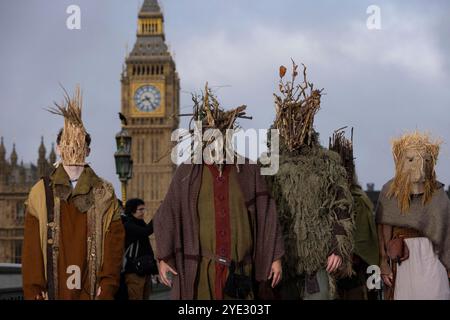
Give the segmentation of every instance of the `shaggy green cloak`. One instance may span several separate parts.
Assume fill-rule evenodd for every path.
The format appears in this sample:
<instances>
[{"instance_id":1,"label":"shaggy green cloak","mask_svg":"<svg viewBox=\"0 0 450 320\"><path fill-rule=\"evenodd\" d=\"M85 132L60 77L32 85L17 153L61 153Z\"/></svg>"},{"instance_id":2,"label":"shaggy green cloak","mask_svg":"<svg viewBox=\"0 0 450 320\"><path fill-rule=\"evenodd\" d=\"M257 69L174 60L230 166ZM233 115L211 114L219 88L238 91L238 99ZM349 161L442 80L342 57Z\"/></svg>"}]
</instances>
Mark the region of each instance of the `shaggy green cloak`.
<instances>
[{"instance_id":1,"label":"shaggy green cloak","mask_svg":"<svg viewBox=\"0 0 450 320\"><path fill-rule=\"evenodd\" d=\"M304 146L300 152L291 153L283 150L280 155L279 170L275 176L267 176L267 181L276 202L285 242L285 253L284 269L287 281L305 274L313 274L318 270L326 267L327 259L331 252L337 252L343 259L340 275L345 276L352 275L352 263L354 216L352 207L353 199L347 183L345 168L341 165L341 161L338 154L318 146L311 148ZM343 219L338 216L339 212L350 212L349 218ZM345 235L334 235L336 226L343 231Z\"/></svg>"}]
</instances>

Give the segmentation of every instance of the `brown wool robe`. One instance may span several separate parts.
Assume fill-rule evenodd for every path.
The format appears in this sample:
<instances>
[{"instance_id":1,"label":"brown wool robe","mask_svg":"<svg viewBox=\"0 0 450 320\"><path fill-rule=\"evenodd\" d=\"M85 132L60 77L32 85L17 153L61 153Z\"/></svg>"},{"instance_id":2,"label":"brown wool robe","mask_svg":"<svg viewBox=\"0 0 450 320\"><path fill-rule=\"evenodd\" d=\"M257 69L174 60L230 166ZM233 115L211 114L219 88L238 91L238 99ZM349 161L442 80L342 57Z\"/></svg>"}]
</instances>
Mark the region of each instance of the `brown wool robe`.
<instances>
[{"instance_id":1,"label":"brown wool robe","mask_svg":"<svg viewBox=\"0 0 450 320\"><path fill-rule=\"evenodd\" d=\"M79 200L92 189L93 185L97 179L92 170L85 170L74 190L70 192L67 201L61 199L60 210L60 243L58 259L58 300L90 300L87 254L87 214L79 210L75 204L75 194ZM22 267L24 298L31 301L46 290L46 282L43 255L40 241L39 220L27 211L25 221L25 229L22 262ZM98 274L99 283L102 290L99 299L113 299L119 285L124 239L125 234L121 219L111 222L105 238L103 261L102 267ZM80 267L81 283L81 289L68 289L67 281L71 274L67 274L67 267L74 265ZM51 177L53 182L57 185L71 186L67 175L61 165Z\"/></svg>"},{"instance_id":2,"label":"brown wool robe","mask_svg":"<svg viewBox=\"0 0 450 320\"><path fill-rule=\"evenodd\" d=\"M199 229L198 202L204 165L182 164L177 169L165 198L154 218L155 234L158 251L158 259L166 262L177 271L178 275L173 277L173 284L171 292L171 299L193 299L195 295L195 283L201 257L200 252ZM278 220L275 203L268 192L264 179L260 174L260 168L255 164L239 164L239 171L236 175L237 181L242 193L248 212L253 218L255 222L255 227L253 231L253 247L252 258L255 280L259 282L267 281L273 261L280 259L284 254L283 240Z\"/></svg>"}]
</instances>

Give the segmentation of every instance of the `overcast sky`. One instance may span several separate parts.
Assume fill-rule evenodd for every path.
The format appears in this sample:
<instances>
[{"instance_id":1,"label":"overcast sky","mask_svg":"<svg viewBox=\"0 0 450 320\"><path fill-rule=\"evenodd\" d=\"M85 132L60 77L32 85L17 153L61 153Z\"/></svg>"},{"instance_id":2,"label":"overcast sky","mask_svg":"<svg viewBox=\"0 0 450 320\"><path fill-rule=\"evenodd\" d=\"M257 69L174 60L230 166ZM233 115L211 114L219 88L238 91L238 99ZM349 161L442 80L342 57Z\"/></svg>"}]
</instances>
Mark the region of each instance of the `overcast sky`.
<instances>
[{"instance_id":1,"label":"overcast sky","mask_svg":"<svg viewBox=\"0 0 450 320\"><path fill-rule=\"evenodd\" d=\"M445 185L450 183L450 21L450 1L383 1L215 0L163 0L166 38L174 55L181 81L181 108L190 109L190 92L200 90L207 80L215 88L225 108L246 104L253 121L243 120L239 123L245 128L267 128L274 119L273 93L278 83L278 67L282 64L289 66L291 57L298 63L304 62L308 67L309 79L326 92L315 125L325 145L334 130L343 126L354 126L354 140L357 171L361 183L375 182L377 189L394 174L389 140L407 130L427 130L444 140L437 169L439 178ZM84 92L84 118L86 127L93 137L91 164L98 173L118 186L113 157L115 146L114 135L121 129L117 114L120 109L120 75L127 45L130 50L135 42L138 10L142 0L0 0L0 135L4 137L8 156L15 141L20 160L36 162L40 136L44 136L48 150L63 120L44 111L55 100L60 101L62 94L59 83L72 90L80 82ZM66 29L67 7L73 3L81 7L81 30ZM373 4L381 8L381 30L369 30L366 25L368 6Z\"/></svg>"}]
</instances>

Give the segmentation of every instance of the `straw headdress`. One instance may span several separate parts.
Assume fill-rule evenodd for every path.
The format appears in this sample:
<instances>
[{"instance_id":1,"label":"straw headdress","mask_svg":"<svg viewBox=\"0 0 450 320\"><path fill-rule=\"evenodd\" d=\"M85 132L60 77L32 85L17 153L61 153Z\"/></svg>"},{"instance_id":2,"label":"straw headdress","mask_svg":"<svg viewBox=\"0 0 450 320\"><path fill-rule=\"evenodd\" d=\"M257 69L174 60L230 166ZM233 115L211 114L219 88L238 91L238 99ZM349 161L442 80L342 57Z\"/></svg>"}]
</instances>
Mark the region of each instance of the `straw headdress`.
<instances>
[{"instance_id":1,"label":"straw headdress","mask_svg":"<svg viewBox=\"0 0 450 320\"><path fill-rule=\"evenodd\" d=\"M63 87L64 93L64 101L60 104L54 102L55 107L49 109L50 112L64 117L64 126L59 147L63 164L69 166L84 166L86 157L88 151L88 147L85 140L87 134L82 121L82 94L79 85L77 85L73 97L70 97L66 90Z\"/></svg>"},{"instance_id":2,"label":"straw headdress","mask_svg":"<svg viewBox=\"0 0 450 320\"><path fill-rule=\"evenodd\" d=\"M400 208L403 213L408 211L410 204L411 183L409 174L404 172L403 168L405 161L406 150L416 150L424 158L425 174L424 194L422 198L423 205L431 199L433 193L437 188L438 184L436 178L435 167L439 153L441 141L432 139L428 133L422 133L416 130L410 133L406 133L400 137L392 140L392 149L395 165L396 173L388 193L388 197L396 197Z\"/></svg>"}]
</instances>

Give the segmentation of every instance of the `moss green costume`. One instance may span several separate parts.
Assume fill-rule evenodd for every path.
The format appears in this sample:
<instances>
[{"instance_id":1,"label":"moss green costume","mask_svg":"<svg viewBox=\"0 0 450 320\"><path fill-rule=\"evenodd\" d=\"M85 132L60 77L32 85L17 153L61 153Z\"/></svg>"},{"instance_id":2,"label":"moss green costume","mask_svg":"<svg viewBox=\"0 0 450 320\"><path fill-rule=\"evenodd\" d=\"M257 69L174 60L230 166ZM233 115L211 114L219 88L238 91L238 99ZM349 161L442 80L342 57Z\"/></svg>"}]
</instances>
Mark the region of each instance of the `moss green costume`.
<instances>
[{"instance_id":1,"label":"moss green costume","mask_svg":"<svg viewBox=\"0 0 450 320\"><path fill-rule=\"evenodd\" d=\"M354 224L352 212L352 196L347 183L345 170L338 154L316 145L312 148L304 146L300 151L290 153L282 149L280 156L279 171L275 176L268 176L268 182L272 190L272 194L276 201L283 232L286 253L284 264L284 286L291 286L287 295L281 294L285 298L298 298L303 297L305 278L314 277L319 270L323 270L326 266L328 256L333 253L342 257L342 265L338 271L342 276L351 274L353 244L352 235Z\"/></svg>"}]
</instances>

